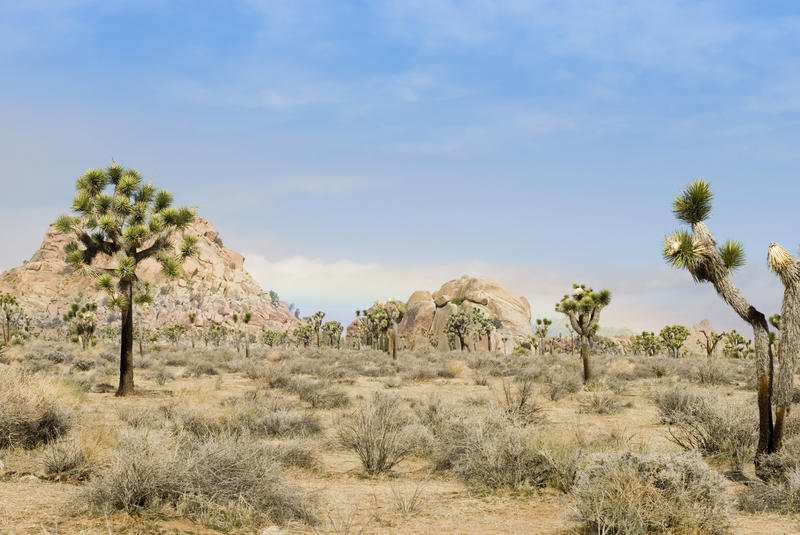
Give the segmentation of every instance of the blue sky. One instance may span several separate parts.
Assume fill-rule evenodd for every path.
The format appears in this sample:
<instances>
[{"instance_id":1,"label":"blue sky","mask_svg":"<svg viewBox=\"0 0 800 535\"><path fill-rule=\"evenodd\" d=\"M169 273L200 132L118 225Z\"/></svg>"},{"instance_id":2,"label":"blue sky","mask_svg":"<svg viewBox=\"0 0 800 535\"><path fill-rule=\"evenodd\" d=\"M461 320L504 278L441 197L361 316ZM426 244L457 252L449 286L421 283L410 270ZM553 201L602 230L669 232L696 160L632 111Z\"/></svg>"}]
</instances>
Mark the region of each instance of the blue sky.
<instances>
[{"instance_id":1,"label":"blue sky","mask_svg":"<svg viewBox=\"0 0 800 535\"><path fill-rule=\"evenodd\" d=\"M36 249L49 221L68 208L75 177L114 158L139 170L216 224L226 244L245 254L247 267L260 282L308 312L321 307L343 322L376 298L405 298L417 288L432 289L465 273L492 276L531 300L536 316L554 316L552 304L574 280L612 289L616 298L603 317L608 324L653 329L669 322L691 323L707 317L722 327L743 327L709 287L696 288L685 274L672 272L660 259L661 239L674 227L669 200L698 175L711 181L718 196L711 225L719 237L743 240L751 262L736 279L753 301L770 313L779 308L781 288L765 267L766 246L774 239L795 252L800 238L797 212L800 133L800 6L793 2L483 1L427 0L175 2L164 1L0 0L0 226L4 231L0 268L16 266Z\"/></svg>"}]
</instances>

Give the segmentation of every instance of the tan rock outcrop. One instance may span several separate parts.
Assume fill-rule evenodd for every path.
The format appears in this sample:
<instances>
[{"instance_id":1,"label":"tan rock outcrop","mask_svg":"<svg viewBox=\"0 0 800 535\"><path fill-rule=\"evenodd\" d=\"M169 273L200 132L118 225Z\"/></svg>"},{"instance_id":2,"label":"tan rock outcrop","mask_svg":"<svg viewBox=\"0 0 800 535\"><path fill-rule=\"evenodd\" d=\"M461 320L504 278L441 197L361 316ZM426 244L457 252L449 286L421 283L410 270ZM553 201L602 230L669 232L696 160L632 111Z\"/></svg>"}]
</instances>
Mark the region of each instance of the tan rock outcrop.
<instances>
[{"instance_id":1,"label":"tan rock outcrop","mask_svg":"<svg viewBox=\"0 0 800 535\"><path fill-rule=\"evenodd\" d=\"M270 297L244 268L244 256L224 247L214 226L207 220L197 217L185 233L198 237L197 255L184 261L182 278L174 282L166 279L158 263L151 259L143 261L136 271L140 279L153 281L154 304L142 314L143 322L152 328L178 323L186 324L188 312L197 312L196 324L201 326L214 322L232 324L232 315L253 312L252 326L281 331L291 329L299 323L283 302L273 303ZM0 293L7 292L16 296L27 313L42 326L56 323L72 302L78 299L102 303L107 295L96 288L94 278L86 274L72 271L65 262L64 246L72 240L52 226L47 231L40 249L23 265L0 274ZM101 305L97 315L99 327L105 327L117 317L115 312ZM112 266L112 259L106 257L97 259L96 265ZM180 232L173 241L178 244L183 239Z\"/></svg>"}]
</instances>

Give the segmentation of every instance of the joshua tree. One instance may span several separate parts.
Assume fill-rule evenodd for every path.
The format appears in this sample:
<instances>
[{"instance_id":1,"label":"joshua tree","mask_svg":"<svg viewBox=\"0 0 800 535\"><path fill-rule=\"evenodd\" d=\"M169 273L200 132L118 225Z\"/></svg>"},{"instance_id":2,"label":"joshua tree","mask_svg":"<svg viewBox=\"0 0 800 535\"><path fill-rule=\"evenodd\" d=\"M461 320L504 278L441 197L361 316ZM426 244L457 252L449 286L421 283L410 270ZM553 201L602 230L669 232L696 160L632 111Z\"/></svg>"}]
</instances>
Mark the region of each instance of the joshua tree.
<instances>
[{"instance_id":1,"label":"joshua tree","mask_svg":"<svg viewBox=\"0 0 800 535\"><path fill-rule=\"evenodd\" d=\"M156 190L150 183L144 184L139 173L131 169L126 169L113 162L106 170L92 169L83 174L77 181L77 193L72 204L74 216L62 215L55 224L63 234L70 234L76 239L65 247L66 260L75 270L83 270L98 275L97 285L111 295L111 304L121 310L122 320L120 354L120 379L117 396L131 395L134 390L133 365L133 313L134 287L139 280L136 271L139 264L150 258L157 259L166 278L173 279L180 275L182 260L196 253L196 237L185 235L180 250L176 252L171 241L176 232L186 229L195 216L188 208L172 208L172 194L164 190ZM100 256L108 257L117 264L115 268L106 268L91 264Z\"/></svg>"},{"instance_id":2,"label":"joshua tree","mask_svg":"<svg viewBox=\"0 0 800 535\"><path fill-rule=\"evenodd\" d=\"M229 330L220 323L216 322L212 322L208 327L205 334L206 346L209 341L216 347L219 347L222 342L226 338Z\"/></svg>"},{"instance_id":3,"label":"joshua tree","mask_svg":"<svg viewBox=\"0 0 800 535\"><path fill-rule=\"evenodd\" d=\"M190 337L191 341L191 345L194 350L195 347L195 342L194 331L195 323L197 316L196 312L192 312L188 314L189 326Z\"/></svg>"},{"instance_id":4,"label":"joshua tree","mask_svg":"<svg viewBox=\"0 0 800 535\"><path fill-rule=\"evenodd\" d=\"M267 330L262 335L262 342L266 345L272 347L279 341L280 335L277 331Z\"/></svg>"},{"instance_id":5,"label":"joshua tree","mask_svg":"<svg viewBox=\"0 0 800 535\"><path fill-rule=\"evenodd\" d=\"M754 337L754 348L758 384L759 436L755 462L756 468L760 472L761 456L776 451L780 447L783 430L785 408L782 404L778 406L773 420L773 390L784 392L784 385L773 385L773 369L784 370L785 366L783 362L776 363L769 342L769 329L766 316L750 304L731 280L731 274L745 263L744 251L741 242L729 240L720 247L705 222L711 214L713 194L709 184L702 180L698 180L688 186L673 202L673 212L678 220L689 225L690 231L677 231L665 238L663 255L666 261L675 267L687 270L696 282L710 282L717 292L745 322L752 326Z\"/></svg>"},{"instance_id":6,"label":"joshua tree","mask_svg":"<svg viewBox=\"0 0 800 535\"><path fill-rule=\"evenodd\" d=\"M430 329L425 332L425 336L430 344L434 349L438 348L439 342L439 338L437 334L434 330Z\"/></svg>"},{"instance_id":7,"label":"joshua tree","mask_svg":"<svg viewBox=\"0 0 800 535\"><path fill-rule=\"evenodd\" d=\"M238 326L239 316L237 313L232 313L232 320L234 324L234 340L236 349L238 354L240 351L240 342Z\"/></svg>"},{"instance_id":8,"label":"joshua tree","mask_svg":"<svg viewBox=\"0 0 800 535\"><path fill-rule=\"evenodd\" d=\"M274 290L270 290L269 293L270 298L272 306L276 306L279 302L279 295Z\"/></svg>"},{"instance_id":9,"label":"joshua tree","mask_svg":"<svg viewBox=\"0 0 800 535\"><path fill-rule=\"evenodd\" d=\"M0 342L6 345L10 343L14 335L24 335L29 323L26 316L19 305L16 297L8 293L0 294Z\"/></svg>"},{"instance_id":10,"label":"joshua tree","mask_svg":"<svg viewBox=\"0 0 800 535\"><path fill-rule=\"evenodd\" d=\"M244 314L243 320L245 327L245 357L248 358L250 357L250 351L249 346L250 342L249 333L249 324L252 319L252 314L249 310Z\"/></svg>"},{"instance_id":11,"label":"joshua tree","mask_svg":"<svg viewBox=\"0 0 800 535\"><path fill-rule=\"evenodd\" d=\"M316 340L316 344L319 349L320 346L320 332L323 320L326 314L322 311L316 311L310 318L311 324Z\"/></svg>"},{"instance_id":12,"label":"joshua tree","mask_svg":"<svg viewBox=\"0 0 800 535\"><path fill-rule=\"evenodd\" d=\"M385 303L378 301L369 309L362 312L362 324L374 344L380 344L384 339L386 342L385 351L396 360L397 345L398 325L404 314L404 304L397 301L390 300Z\"/></svg>"},{"instance_id":13,"label":"joshua tree","mask_svg":"<svg viewBox=\"0 0 800 535\"><path fill-rule=\"evenodd\" d=\"M777 431L778 423L783 421L792 401L794 373L796 364L795 360L800 352L800 263L785 249L773 241L768 248L768 263L770 267L779 277L785 288L781 312L773 323L780 330L781 336L774 368L772 391L772 402L776 409L776 418L775 425L777 435L774 442L775 449L780 449L782 445L782 435Z\"/></svg>"},{"instance_id":14,"label":"joshua tree","mask_svg":"<svg viewBox=\"0 0 800 535\"><path fill-rule=\"evenodd\" d=\"M185 325L181 324L175 324L164 330L164 334L168 341L170 341L174 348L176 347L186 329Z\"/></svg>"},{"instance_id":15,"label":"joshua tree","mask_svg":"<svg viewBox=\"0 0 800 535\"><path fill-rule=\"evenodd\" d=\"M753 351L751 341L746 339L734 329L725 335L725 344L723 348L723 352L726 357L743 359L748 357Z\"/></svg>"},{"instance_id":16,"label":"joshua tree","mask_svg":"<svg viewBox=\"0 0 800 535\"><path fill-rule=\"evenodd\" d=\"M726 334L725 332L718 334L711 330L707 331L703 330L698 331L704 336L704 340L697 340L696 343L705 350L708 359L711 359L718 344Z\"/></svg>"},{"instance_id":17,"label":"joshua tree","mask_svg":"<svg viewBox=\"0 0 800 535\"><path fill-rule=\"evenodd\" d=\"M535 334L540 340L539 346L540 354L544 354L545 341L548 335L549 328L552 324L552 320L545 318L538 318L536 321L536 325Z\"/></svg>"},{"instance_id":18,"label":"joshua tree","mask_svg":"<svg viewBox=\"0 0 800 535\"><path fill-rule=\"evenodd\" d=\"M466 312L460 311L454 313L449 317L445 327L445 333L453 337L458 340L460 350L463 351L465 346L466 346L465 341L470 331L472 323L472 319Z\"/></svg>"},{"instance_id":19,"label":"joshua tree","mask_svg":"<svg viewBox=\"0 0 800 535\"><path fill-rule=\"evenodd\" d=\"M97 309L97 304L93 302L89 302L82 306L77 303L72 303L68 312L63 315L63 321L72 324L70 332L77 337L83 350L87 349L92 341L95 330L95 313Z\"/></svg>"},{"instance_id":20,"label":"joshua tree","mask_svg":"<svg viewBox=\"0 0 800 535\"><path fill-rule=\"evenodd\" d=\"M648 356L655 356L661 350L661 344L656 336L654 332L643 331L641 334L636 336L634 342L633 347L634 351L641 353Z\"/></svg>"},{"instance_id":21,"label":"joshua tree","mask_svg":"<svg viewBox=\"0 0 800 535\"><path fill-rule=\"evenodd\" d=\"M135 307L135 311L139 317L138 326L138 342L140 357L143 357L143 343L145 331L144 323L142 319L143 315L153 303L153 299L151 291L152 287L151 281L145 281L138 284L134 284L134 295L133 299Z\"/></svg>"},{"instance_id":22,"label":"joshua tree","mask_svg":"<svg viewBox=\"0 0 800 535\"><path fill-rule=\"evenodd\" d=\"M568 317L570 325L580 337L581 343L581 358L583 362L584 374L584 382L588 382L593 378L589 353L591 340L595 335L599 327L599 319L601 311L611 302L611 292L606 289L596 292L582 284L573 284L573 295L565 295L560 302L556 304L555 310L564 314Z\"/></svg>"},{"instance_id":23,"label":"joshua tree","mask_svg":"<svg viewBox=\"0 0 800 535\"><path fill-rule=\"evenodd\" d=\"M667 348L670 355L674 358L678 358L680 355L680 351L689 336L689 332L686 327L678 325L674 325L672 326L666 326L661 330L659 335L662 341Z\"/></svg>"},{"instance_id":24,"label":"joshua tree","mask_svg":"<svg viewBox=\"0 0 800 535\"><path fill-rule=\"evenodd\" d=\"M321 328L323 332L328 339L331 345L336 344L337 349L341 348L340 347L340 342L342 333L344 329L341 323L337 321L330 321L323 324Z\"/></svg>"},{"instance_id":25,"label":"joshua tree","mask_svg":"<svg viewBox=\"0 0 800 535\"><path fill-rule=\"evenodd\" d=\"M293 331L293 335L298 344L302 344L303 347L308 347L312 340L313 336L313 327L308 323L306 323L298 327Z\"/></svg>"}]
</instances>

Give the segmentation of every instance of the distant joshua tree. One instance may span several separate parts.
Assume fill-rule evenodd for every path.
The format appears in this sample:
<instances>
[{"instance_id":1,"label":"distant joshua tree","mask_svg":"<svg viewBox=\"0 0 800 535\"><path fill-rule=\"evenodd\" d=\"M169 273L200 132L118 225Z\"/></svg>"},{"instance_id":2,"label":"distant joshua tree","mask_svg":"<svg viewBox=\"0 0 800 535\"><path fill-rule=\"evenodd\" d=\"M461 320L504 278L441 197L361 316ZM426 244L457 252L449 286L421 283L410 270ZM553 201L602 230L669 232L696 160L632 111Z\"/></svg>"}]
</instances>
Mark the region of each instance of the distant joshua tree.
<instances>
[{"instance_id":1,"label":"distant joshua tree","mask_svg":"<svg viewBox=\"0 0 800 535\"><path fill-rule=\"evenodd\" d=\"M197 313L191 311L188 315L189 325L189 329L191 342L191 346L194 350L195 346L195 339L194 332L195 324L197 316Z\"/></svg>"},{"instance_id":2,"label":"distant joshua tree","mask_svg":"<svg viewBox=\"0 0 800 535\"><path fill-rule=\"evenodd\" d=\"M280 337L280 333L270 330L266 330L262 335L262 342L269 347L273 347L279 341Z\"/></svg>"},{"instance_id":3,"label":"distant joshua tree","mask_svg":"<svg viewBox=\"0 0 800 535\"><path fill-rule=\"evenodd\" d=\"M248 311L244 314L243 320L245 327L245 358L250 358L250 345L249 328L249 324L252 319L252 312Z\"/></svg>"},{"instance_id":4,"label":"distant joshua tree","mask_svg":"<svg viewBox=\"0 0 800 535\"><path fill-rule=\"evenodd\" d=\"M470 331L472 320L470 316L466 312L460 311L454 313L449 317L445 327L445 333L453 337L458 341L460 350L463 351L466 345L465 341Z\"/></svg>"},{"instance_id":5,"label":"distant joshua tree","mask_svg":"<svg viewBox=\"0 0 800 535\"><path fill-rule=\"evenodd\" d=\"M635 352L649 356L653 356L657 355L661 348L661 344L654 332L643 331L641 334L636 336L634 341L633 348Z\"/></svg>"},{"instance_id":6,"label":"distant joshua tree","mask_svg":"<svg viewBox=\"0 0 800 535\"><path fill-rule=\"evenodd\" d=\"M663 343L667 348L670 356L677 359L680 355L680 351L689 336L689 332L686 327L679 325L675 325L671 326L666 326L661 330L659 335Z\"/></svg>"},{"instance_id":7,"label":"distant joshua tree","mask_svg":"<svg viewBox=\"0 0 800 535\"><path fill-rule=\"evenodd\" d=\"M319 349L320 346L320 336L322 323L325 316L325 312L321 311L317 311L309 318L311 323L312 328L316 339L316 344Z\"/></svg>"},{"instance_id":8,"label":"distant joshua tree","mask_svg":"<svg viewBox=\"0 0 800 535\"><path fill-rule=\"evenodd\" d=\"M599 326L600 313L611 302L611 292L607 289L596 292L582 284L573 284L573 295L565 295L560 302L556 304L555 310L566 315L572 327L580 337L581 343L581 355L584 371L584 382L589 382L592 378L592 371L589 353L591 339L595 336Z\"/></svg>"},{"instance_id":9,"label":"distant joshua tree","mask_svg":"<svg viewBox=\"0 0 800 535\"><path fill-rule=\"evenodd\" d=\"M298 344L302 344L303 347L308 347L311 342L313 338L313 329L310 323L306 322L306 323L298 327L293 331L293 335L295 339Z\"/></svg>"},{"instance_id":10,"label":"distant joshua tree","mask_svg":"<svg viewBox=\"0 0 800 535\"><path fill-rule=\"evenodd\" d=\"M552 320L545 318L537 318L536 321L536 325L535 334L540 340L539 344L539 348L540 354L544 354L545 343L546 337L547 339L549 329L552 324Z\"/></svg>"},{"instance_id":11,"label":"distant joshua tree","mask_svg":"<svg viewBox=\"0 0 800 535\"><path fill-rule=\"evenodd\" d=\"M716 333L712 330L702 330L698 331L704 336L704 340L697 340L696 343L706 351L707 359L711 359L718 344L726 334L725 332L720 333Z\"/></svg>"},{"instance_id":12,"label":"distant joshua tree","mask_svg":"<svg viewBox=\"0 0 800 535\"><path fill-rule=\"evenodd\" d=\"M172 208L172 194L165 190L156 190L151 183L144 184L139 173L113 163L105 170L93 169L86 172L77 181L77 193L72 204L75 216L63 215L55 222L58 230L75 238L65 249L67 263L75 270L83 270L98 276L97 285L111 295L110 303L121 310L122 319L120 357L120 380L116 395L125 396L134 393L133 360L133 318L134 288L139 279L136 272L137 266L143 261L150 258L156 259L161 265L163 274L170 280L180 276L182 260L196 253L197 238L186 235L178 251L175 250L171 240L176 233L187 228L194 218L193 212L187 208ZM109 256L117 263L115 268L104 268L92 265L93 260L101 255Z\"/></svg>"},{"instance_id":13,"label":"distant joshua tree","mask_svg":"<svg viewBox=\"0 0 800 535\"><path fill-rule=\"evenodd\" d=\"M321 328L323 332L328 339L331 345L335 344L338 350L340 347L341 336L344 329L341 323L337 321L330 321L323 324Z\"/></svg>"},{"instance_id":14,"label":"distant joshua tree","mask_svg":"<svg viewBox=\"0 0 800 535\"><path fill-rule=\"evenodd\" d=\"M71 324L70 333L77 337L83 350L86 350L90 344L93 345L93 339L96 326L95 321L95 313L97 309L97 304L93 302L89 302L82 306L78 303L72 303L68 312L63 315L63 321Z\"/></svg>"},{"instance_id":15,"label":"distant joshua tree","mask_svg":"<svg viewBox=\"0 0 800 535\"><path fill-rule=\"evenodd\" d=\"M770 346L769 328L766 315L750 304L731 280L731 273L745 264L744 250L740 242L729 240L720 246L705 222L711 214L713 194L708 181L698 180L688 186L673 202L673 212L678 220L690 225L690 231L677 230L665 238L663 255L666 261L675 267L687 270L696 282L710 282L717 292L745 322L752 326L754 337L754 350L758 384L759 436L755 462L757 472L761 471L763 455L777 451L781 447L785 416L791 392L792 375L789 371L795 356L781 350L776 360ZM793 286L794 264L778 247L771 246L768 256L770 267L777 272L788 289ZM772 410L773 405L775 409L774 418Z\"/></svg>"},{"instance_id":16,"label":"distant joshua tree","mask_svg":"<svg viewBox=\"0 0 800 535\"><path fill-rule=\"evenodd\" d=\"M8 293L0 294L0 345L8 345L16 337L26 338L30 324L30 320L19 305L16 297Z\"/></svg>"}]
</instances>

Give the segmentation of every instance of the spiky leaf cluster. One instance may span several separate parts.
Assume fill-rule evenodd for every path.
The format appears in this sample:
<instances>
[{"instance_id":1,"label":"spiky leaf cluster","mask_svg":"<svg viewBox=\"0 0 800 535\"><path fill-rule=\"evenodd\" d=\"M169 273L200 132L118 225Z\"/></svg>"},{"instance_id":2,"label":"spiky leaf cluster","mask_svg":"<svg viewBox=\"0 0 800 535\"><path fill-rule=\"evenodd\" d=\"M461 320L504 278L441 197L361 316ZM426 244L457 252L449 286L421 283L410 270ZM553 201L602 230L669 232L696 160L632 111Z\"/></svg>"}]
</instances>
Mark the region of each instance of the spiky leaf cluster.
<instances>
[{"instance_id":1,"label":"spiky leaf cluster","mask_svg":"<svg viewBox=\"0 0 800 535\"><path fill-rule=\"evenodd\" d=\"M663 343L668 349L671 355L674 357L680 356L680 350L685 342L688 338L690 333L686 327L679 325L665 326L660 332L659 335Z\"/></svg>"},{"instance_id":2,"label":"spiky leaf cluster","mask_svg":"<svg viewBox=\"0 0 800 535\"><path fill-rule=\"evenodd\" d=\"M152 258L160 262L165 277L172 279L179 275L182 261L196 253L197 238L186 235L177 250L170 241L174 233L187 228L195 216L189 208L172 208L172 195L164 190L158 190L150 183L144 183L139 172L112 163L107 169L90 169L77 180L76 193L72 205L73 215L62 215L55 223L60 232L74 236L74 240L65 247L66 260L75 270L85 270L98 276L98 286L109 293L117 306L126 298L116 296L116 290L137 282L136 267L145 259ZM109 269L91 265L98 256L111 257L117 266Z\"/></svg>"},{"instance_id":3,"label":"spiky leaf cluster","mask_svg":"<svg viewBox=\"0 0 800 535\"><path fill-rule=\"evenodd\" d=\"M634 352L649 356L653 356L657 355L661 348L661 344L654 332L643 331L643 332L635 337L633 347Z\"/></svg>"},{"instance_id":4,"label":"spiky leaf cluster","mask_svg":"<svg viewBox=\"0 0 800 535\"><path fill-rule=\"evenodd\" d=\"M593 337L599 328L599 320L600 312L611 302L611 292L607 289L596 291L581 284L573 284L573 293L564 295L562 299L555 307L556 311L564 314L568 317L570 325L579 335Z\"/></svg>"},{"instance_id":5,"label":"spiky leaf cluster","mask_svg":"<svg viewBox=\"0 0 800 535\"><path fill-rule=\"evenodd\" d=\"M687 187L673 202L673 212L676 218L689 224L694 224L706 220L710 215L712 209L713 193L708 182L700 179L698 179Z\"/></svg>"},{"instance_id":6,"label":"spiky leaf cluster","mask_svg":"<svg viewBox=\"0 0 800 535\"><path fill-rule=\"evenodd\" d=\"M338 346L342 334L344 330L343 326L340 322L336 321L328 321L322 325L321 329L326 338L328 342L331 346L336 345Z\"/></svg>"}]
</instances>

